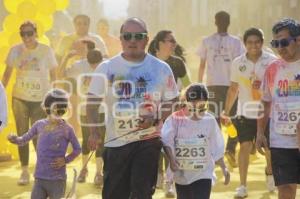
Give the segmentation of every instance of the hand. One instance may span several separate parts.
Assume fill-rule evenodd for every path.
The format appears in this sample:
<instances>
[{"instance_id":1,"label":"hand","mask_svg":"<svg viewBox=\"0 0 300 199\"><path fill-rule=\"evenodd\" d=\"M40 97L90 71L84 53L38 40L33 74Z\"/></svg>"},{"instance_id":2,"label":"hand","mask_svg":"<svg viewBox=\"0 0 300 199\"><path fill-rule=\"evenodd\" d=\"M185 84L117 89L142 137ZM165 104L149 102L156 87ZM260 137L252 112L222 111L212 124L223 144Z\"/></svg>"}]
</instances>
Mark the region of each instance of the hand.
<instances>
[{"instance_id":1,"label":"hand","mask_svg":"<svg viewBox=\"0 0 300 199\"><path fill-rule=\"evenodd\" d=\"M93 151L96 150L97 150L97 149L101 143L101 141L100 137L98 133L91 133L88 139L88 145L89 149Z\"/></svg>"},{"instance_id":2,"label":"hand","mask_svg":"<svg viewBox=\"0 0 300 199\"><path fill-rule=\"evenodd\" d=\"M224 178L224 185L228 185L230 181L230 173L226 167L223 169L222 170Z\"/></svg>"},{"instance_id":3,"label":"hand","mask_svg":"<svg viewBox=\"0 0 300 199\"><path fill-rule=\"evenodd\" d=\"M179 164L176 160L172 160L171 162L170 160L170 167L173 172L177 171L178 169L179 171Z\"/></svg>"},{"instance_id":4,"label":"hand","mask_svg":"<svg viewBox=\"0 0 300 199\"><path fill-rule=\"evenodd\" d=\"M265 152L268 147L267 140L265 136L259 133L257 133L256 143L256 147L259 153L263 155L265 155Z\"/></svg>"},{"instance_id":5,"label":"hand","mask_svg":"<svg viewBox=\"0 0 300 199\"><path fill-rule=\"evenodd\" d=\"M16 144L18 139L18 136L13 134L9 134L7 137L7 138L11 143Z\"/></svg>"},{"instance_id":6,"label":"hand","mask_svg":"<svg viewBox=\"0 0 300 199\"><path fill-rule=\"evenodd\" d=\"M55 158L53 162L51 163L51 167L55 169L59 169L65 166L66 165L65 158L63 157L57 157L59 158Z\"/></svg>"},{"instance_id":7,"label":"hand","mask_svg":"<svg viewBox=\"0 0 300 199\"><path fill-rule=\"evenodd\" d=\"M152 127L155 121L154 117L150 116L151 117L147 116L140 116L141 119L138 126L139 129L146 129Z\"/></svg>"},{"instance_id":8,"label":"hand","mask_svg":"<svg viewBox=\"0 0 300 199\"><path fill-rule=\"evenodd\" d=\"M230 116L227 115L223 112L222 114L221 112L220 119L221 124L224 124L222 125L227 126L231 124L232 122Z\"/></svg>"},{"instance_id":9,"label":"hand","mask_svg":"<svg viewBox=\"0 0 300 199\"><path fill-rule=\"evenodd\" d=\"M67 58L71 58L79 54L78 53L76 50L70 50L68 54L67 53Z\"/></svg>"}]
</instances>

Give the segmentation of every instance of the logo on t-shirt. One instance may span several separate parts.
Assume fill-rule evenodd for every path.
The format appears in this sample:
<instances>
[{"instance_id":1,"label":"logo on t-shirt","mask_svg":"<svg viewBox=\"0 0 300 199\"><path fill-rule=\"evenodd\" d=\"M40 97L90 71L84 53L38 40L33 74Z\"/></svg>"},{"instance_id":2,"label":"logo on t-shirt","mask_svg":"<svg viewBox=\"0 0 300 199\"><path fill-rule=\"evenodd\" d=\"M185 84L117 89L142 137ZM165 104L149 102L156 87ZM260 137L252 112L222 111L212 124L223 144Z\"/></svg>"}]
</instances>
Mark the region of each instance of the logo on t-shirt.
<instances>
[{"instance_id":1,"label":"logo on t-shirt","mask_svg":"<svg viewBox=\"0 0 300 199\"><path fill-rule=\"evenodd\" d=\"M246 65L241 65L240 67L239 65L239 69L242 73L243 72L246 70Z\"/></svg>"}]
</instances>

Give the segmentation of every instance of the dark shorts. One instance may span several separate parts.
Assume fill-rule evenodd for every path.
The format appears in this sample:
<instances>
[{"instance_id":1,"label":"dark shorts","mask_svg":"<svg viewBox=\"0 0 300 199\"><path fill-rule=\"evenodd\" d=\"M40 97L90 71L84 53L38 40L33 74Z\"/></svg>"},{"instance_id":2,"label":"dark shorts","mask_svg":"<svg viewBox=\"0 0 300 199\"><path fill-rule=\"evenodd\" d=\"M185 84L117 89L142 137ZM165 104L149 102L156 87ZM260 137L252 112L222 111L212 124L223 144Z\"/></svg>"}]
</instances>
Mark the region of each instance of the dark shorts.
<instances>
[{"instance_id":1,"label":"dark shorts","mask_svg":"<svg viewBox=\"0 0 300 199\"><path fill-rule=\"evenodd\" d=\"M249 119L242 116L235 117L232 121L237 131L238 139L240 143L248 141L254 141L256 137L257 127L257 120L255 119Z\"/></svg>"},{"instance_id":2,"label":"dark shorts","mask_svg":"<svg viewBox=\"0 0 300 199\"><path fill-rule=\"evenodd\" d=\"M276 187L277 186L288 184L300 184L300 153L298 149L291 149L275 148L271 148L271 159L273 174Z\"/></svg>"},{"instance_id":3,"label":"dark shorts","mask_svg":"<svg viewBox=\"0 0 300 199\"><path fill-rule=\"evenodd\" d=\"M105 147L103 156L104 162L104 184L102 192L102 199L117 199L126 198L151 199L154 193L157 179L158 165L160 153L162 146L162 144L159 138L155 138L148 140L140 141L132 143L119 147Z\"/></svg>"},{"instance_id":4,"label":"dark shorts","mask_svg":"<svg viewBox=\"0 0 300 199\"><path fill-rule=\"evenodd\" d=\"M176 188L177 195L177 199L210 199L211 187L212 182L211 179L200 179L188 185L183 185L175 184Z\"/></svg>"}]
</instances>

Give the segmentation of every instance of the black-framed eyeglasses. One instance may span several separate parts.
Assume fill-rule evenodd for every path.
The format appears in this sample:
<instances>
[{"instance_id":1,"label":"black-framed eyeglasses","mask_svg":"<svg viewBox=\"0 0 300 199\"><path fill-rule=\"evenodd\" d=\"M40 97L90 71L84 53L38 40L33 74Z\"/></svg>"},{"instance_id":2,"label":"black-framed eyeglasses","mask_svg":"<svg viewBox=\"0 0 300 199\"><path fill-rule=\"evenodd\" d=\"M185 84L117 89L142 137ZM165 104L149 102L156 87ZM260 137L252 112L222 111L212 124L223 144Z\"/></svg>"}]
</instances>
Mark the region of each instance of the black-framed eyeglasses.
<instances>
[{"instance_id":1,"label":"black-framed eyeglasses","mask_svg":"<svg viewBox=\"0 0 300 199\"><path fill-rule=\"evenodd\" d=\"M121 34L121 36L125 41L129 41L133 39L138 41L142 40L147 37L147 33L145 32L131 33L129 32L125 32Z\"/></svg>"},{"instance_id":2,"label":"black-framed eyeglasses","mask_svg":"<svg viewBox=\"0 0 300 199\"><path fill-rule=\"evenodd\" d=\"M168 40L164 40L164 42L169 42L173 44L176 44L178 42L174 39L170 39Z\"/></svg>"},{"instance_id":3,"label":"black-framed eyeglasses","mask_svg":"<svg viewBox=\"0 0 300 199\"><path fill-rule=\"evenodd\" d=\"M291 41L295 41L297 39L293 37L287 37L289 38L285 38L280 40L272 40L271 43L270 43L273 48L283 48L289 46L289 43L290 45Z\"/></svg>"},{"instance_id":4,"label":"black-framed eyeglasses","mask_svg":"<svg viewBox=\"0 0 300 199\"><path fill-rule=\"evenodd\" d=\"M21 31L20 34L21 37L26 37L24 36L30 37L34 35L34 31Z\"/></svg>"}]
</instances>

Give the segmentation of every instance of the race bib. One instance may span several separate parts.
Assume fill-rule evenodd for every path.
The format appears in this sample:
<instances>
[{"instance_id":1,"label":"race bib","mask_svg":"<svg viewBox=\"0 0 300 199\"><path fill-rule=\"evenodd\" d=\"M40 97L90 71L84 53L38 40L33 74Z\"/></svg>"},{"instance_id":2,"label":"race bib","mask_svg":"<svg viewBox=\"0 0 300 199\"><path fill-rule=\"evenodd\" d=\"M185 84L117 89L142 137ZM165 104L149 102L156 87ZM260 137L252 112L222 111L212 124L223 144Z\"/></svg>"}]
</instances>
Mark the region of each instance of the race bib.
<instances>
[{"instance_id":1,"label":"race bib","mask_svg":"<svg viewBox=\"0 0 300 199\"><path fill-rule=\"evenodd\" d=\"M288 103L278 103L274 105L275 107L274 115L275 125L275 129L278 134L289 135L296 135L296 126L300 118L300 103L298 102L292 102Z\"/></svg>"},{"instance_id":2,"label":"race bib","mask_svg":"<svg viewBox=\"0 0 300 199\"><path fill-rule=\"evenodd\" d=\"M32 97L39 97L42 95L41 78L31 77L18 77L16 81L16 89L21 92Z\"/></svg>"},{"instance_id":3,"label":"race bib","mask_svg":"<svg viewBox=\"0 0 300 199\"><path fill-rule=\"evenodd\" d=\"M119 139L125 141L129 143L130 142L141 140L147 136L151 134L156 131L155 127L147 128L149 129L138 130L139 123L141 120L137 114L133 111L120 111L116 113L116 117L114 117L114 127Z\"/></svg>"},{"instance_id":4,"label":"race bib","mask_svg":"<svg viewBox=\"0 0 300 199\"><path fill-rule=\"evenodd\" d=\"M176 159L179 164L179 169L186 170L203 170L205 169L208 162L208 146L207 139L205 138L192 138L188 139L176 139L176 144L175 151Z\"/></svg>"}]
</instances>

